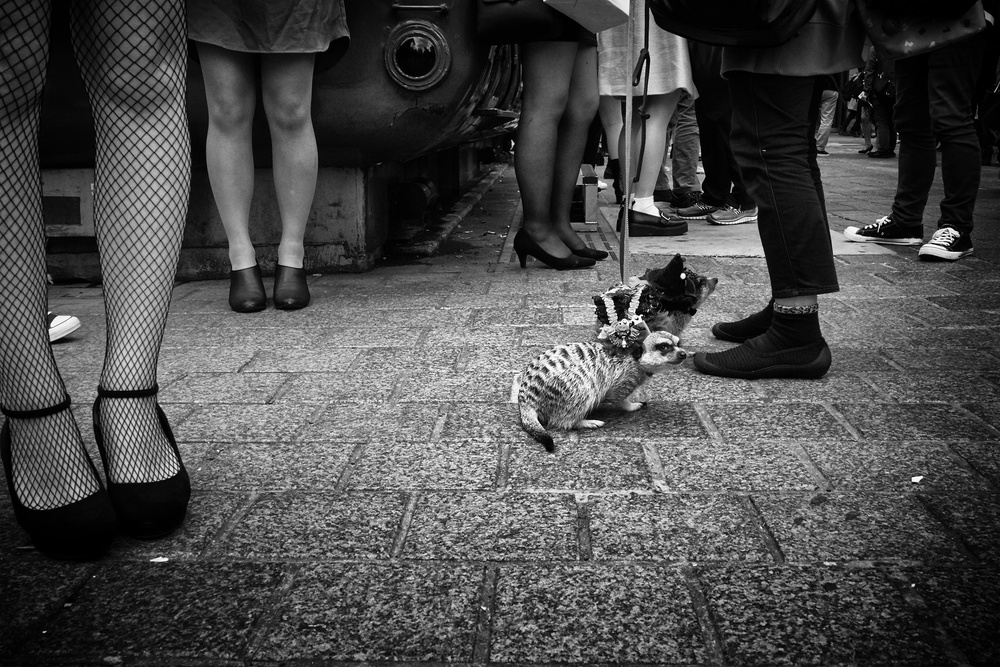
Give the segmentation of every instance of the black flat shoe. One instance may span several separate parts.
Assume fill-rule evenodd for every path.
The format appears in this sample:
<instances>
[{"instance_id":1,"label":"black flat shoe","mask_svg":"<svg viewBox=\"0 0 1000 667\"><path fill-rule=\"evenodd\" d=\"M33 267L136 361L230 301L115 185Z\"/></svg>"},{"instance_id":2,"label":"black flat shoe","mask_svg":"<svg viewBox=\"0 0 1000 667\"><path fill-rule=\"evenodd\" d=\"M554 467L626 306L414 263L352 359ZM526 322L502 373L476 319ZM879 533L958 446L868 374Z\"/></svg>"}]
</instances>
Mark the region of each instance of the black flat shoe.
<instances>
[{"instance_id":1,"label":"black flat shoe","mask_svg":"<svg viewBox=\"0 0 1000 667\"><path fill-rule=\"evenodd\" d=\"M585 258L596 260L603 260L609 258L609 252L594 249L587 247L583 247L579 249L571 249L571 251L574 255Z\"/></svg>"},{"instance_id":2,"label":"black flat shoe","mask_svg":"<svg viewBox=\"0 0 1000 667\"><path fill-rule=\"evenodd\" d=\"M546 252L526 233L524 229L519 229L515 236L513 246L522 268L526 268L526 256L532 256L550 267L559 270L569 270L589 267L595 264L595 259L586 258L573 254L565 258L555 257Z\"/></svg>"},{"instance_id":3,"label":"black flat shoe","mask_svg":"<svg viewBox=\"0 0 1000 667\"><path fill-rule=\"evenodd\" d=\"M253 267L230 272L230 283L229 304L232 310L245 313L250 312L256 312L266 309L266 295L259 266L255 264Z\"/></svg>"},{"instance_id":4,"label":"black flat shoe","mask_svg":"<svg viewBox=\"0 0 1000 667\"><path fill-rule=\"evenodd\" d=\"M662 214L654 215L643 213L629 209L628 214L629 218L629 234L634 237L653 236L673 236L685 234L688 230L687 220L669 219ZM616 230L621 231L622 210L620 208Z\"/></svg>"},{"instance_id":5,"label":"black flat shoe","mask_svg":"<svg viewBox=\"0 0 1000 667\"><path fill-rule=\"evenodd\" d=\"M98 386L98 396L93 407L93 419L96 441L108 482L107 487L109 496L123 531L134 538L146 540L156 539L172 533L184 520L190 496L190 480L179 453L175 439L166 416L157 404L156 409L160 426L172 448L179 468L178 472L166 479L152 482L136 482L126 483L112 482L100 418L100 406L102 399L113 398L130 399L156 396L159 387L154 384L151 389L134 391L111 391Z\"/></svg>"},{"instance_id":6,"label":"black flat shoe","mask_svg":"<svg viewBox=\"0 0 1000 667\"><path fill-rule=\"evenodd\" d=\"M307 306L310 301L310 295L306 281L306 273L304 268L294 268L277 264L275 268L273 298L274 304L277 309L286 310L300 309Z\"/></svg>"},{"instance_id":7,"label":"black flat shoe","mask_svg":"<svg viewBox=\"0 0 1000 667\"><path fill-rule=\"evenodd\" d=\"M871 152L874 150L874 146L869 146L857 152L860 154L866 154Z\"/></svg>"},{"instance_id":8,"label":"black flat shoe","mask_svg":"<svg viewBox=\"0 0 1000 667\"><path fill-rule=\"evenodd\" d=\"M65 506L43 510L26 508L17 495L13 481L11 439L9 419L31 419L52 415L70 408L70 400L68 396L65 401L51 408L31 411L16 411L0 408L8 418L0 432L0 453L16 521L28 534L37 550L48 557L64 560L94 560L104 555L111 543L117 530L117 522L111 501L89 456L83 451L99 489L90 495Z\"/></svg>"}]
</instances>

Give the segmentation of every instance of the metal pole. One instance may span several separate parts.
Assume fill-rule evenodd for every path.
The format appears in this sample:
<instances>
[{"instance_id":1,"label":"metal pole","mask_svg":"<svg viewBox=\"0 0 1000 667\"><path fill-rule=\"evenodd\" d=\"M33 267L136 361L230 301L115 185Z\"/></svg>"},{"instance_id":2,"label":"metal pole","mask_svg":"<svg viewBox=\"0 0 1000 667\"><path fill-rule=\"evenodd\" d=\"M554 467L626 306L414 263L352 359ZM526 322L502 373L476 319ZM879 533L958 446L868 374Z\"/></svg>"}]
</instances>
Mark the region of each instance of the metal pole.
<instances>
[{"instance_id":1,"label":"metal pole","mask_svg":"<svg viewBox=\"0 0 1000 667\"><path fill-rule=\"evenodd\" d=\"M631 206L633 180L632 163L632 139L633 101L630 72L632 66L638 61L637 38L637 17L645 15L645 0L631 0L629 14L626 49L628 59L626 70L628 81L625 103L624 126L624 156L620 163L623 182L623 210L621 210L621 225L619 233L619 260L621 281L623 282L632 275L630 268L629 233L628 212Z\"/></svg>"}]
</instances>

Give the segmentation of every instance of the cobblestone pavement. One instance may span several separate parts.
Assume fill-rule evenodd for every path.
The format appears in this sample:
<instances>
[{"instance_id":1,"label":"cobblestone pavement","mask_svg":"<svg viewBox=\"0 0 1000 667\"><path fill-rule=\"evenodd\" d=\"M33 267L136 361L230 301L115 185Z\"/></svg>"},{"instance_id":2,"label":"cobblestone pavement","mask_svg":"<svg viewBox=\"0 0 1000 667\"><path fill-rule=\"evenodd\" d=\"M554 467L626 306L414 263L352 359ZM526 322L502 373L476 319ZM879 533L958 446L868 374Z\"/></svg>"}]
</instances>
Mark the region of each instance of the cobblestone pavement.
<instances>
[{"instance_id":1,"label":"cobblestone pavement","mask_svg":"<svg viewBox=\"0 0 1000 667\"><path fill-rule=\"evenodd\" d=\"M611 418L603 429L557 437L557 454L549 455L520 430L511 397L513 379L531 357L546 346L592 337L592 295L619 281L616 263L565 273L516 264L506 232L519 222L514 170L498 164L480 190L482 195L431 258L397 259L367 274L312 276L313 305L303 311L236 314L227 309L225 280L177 284L160 365L161 401L172 422L195 487L188 521L175 536L147 544L122 537L100 563L66 564L38 557L14 523L6 493L0 499L0 665L311 665L377 663L655 663L679 665L1000 665L1000 185L995 167L984 168L973 257L954 263L920 263L913 248L862 254L837 246L842 291L822 299L821 321L835 359L829 376L817 381L735 381L702 376L688 363L646 385L647 410ZM822 165L833 232L887 213L895 182L895 162L857 155L858 140L836 136ZM81 317L84 327L54 347L85 436L94 452L89 416L104 344L101 292L95 285L53 286L52 308ZM768 298L765 266L748 245L745 252L685 254L689 266L720 279L718 289L685 333L688 349L725 349L708 331L714 322L759 309ZM665 264L672 250L654 255L636 241L635 272ZM606 224L581 227L594 244L611 240ZM696 222L687 237L718 232ZM928 210L936 214L940 179Z\"/></svg>"}]
</instances>

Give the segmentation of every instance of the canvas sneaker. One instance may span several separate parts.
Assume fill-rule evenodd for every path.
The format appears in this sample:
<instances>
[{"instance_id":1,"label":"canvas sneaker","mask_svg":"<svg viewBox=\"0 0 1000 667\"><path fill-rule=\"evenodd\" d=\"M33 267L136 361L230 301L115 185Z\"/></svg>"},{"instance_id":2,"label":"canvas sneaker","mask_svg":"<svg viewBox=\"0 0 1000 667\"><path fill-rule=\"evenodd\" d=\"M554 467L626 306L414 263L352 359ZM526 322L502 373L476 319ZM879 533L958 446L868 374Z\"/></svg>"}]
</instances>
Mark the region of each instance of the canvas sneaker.
<instances>
[{"instance_id":1,"label":"canvas sneaker","mask_svg":"<svg viewBox=\"0 0 1000 667\"><path fill-rule=\"evenodd\" d=\"M875 223L862 227L850 226L845 229L843 233L847 240L857 242L872 242L890 245L919 245L923 243L922 234L922 227L902 226L895 223L892 219L890 214L878 219Z\"/></svg>"},{"instance_id":2,"label":"canvas sneaker","mask_svg":"<svg viewBox=\"0 0 1000 667\"><path fill-rule=\"evenodd\" d=\"M78 318L74 316L58 315L50 311L47 314L49 341L53 342L64 337L80 328L81 324Z\"/></svg>"},{"instance_id":3,"label":"canvas sneaker","mask_svg":"<svg viewBox=\"0 0 1000 667\"><path fill-rule=\"evenodd\" d=\"M758 218L758 210L757 205L747 209L743 209L732 206L725 206L711 213L707 216L707 220L710 224L721 225L734 225L746 223L756 223Z\"/></svg>"},{"instance_id":4,"label":"canvas sneaker","mask_svg":"<svg viewBox=\"0 0 1000 667\"><path fill-rule=\"evenodd\" d=\"M950 227L943 227L935 232L929 242L921 246L917 255L922 259L955 261L973 253L973 248L970 236Z\"/></svg>"}]
</instances>

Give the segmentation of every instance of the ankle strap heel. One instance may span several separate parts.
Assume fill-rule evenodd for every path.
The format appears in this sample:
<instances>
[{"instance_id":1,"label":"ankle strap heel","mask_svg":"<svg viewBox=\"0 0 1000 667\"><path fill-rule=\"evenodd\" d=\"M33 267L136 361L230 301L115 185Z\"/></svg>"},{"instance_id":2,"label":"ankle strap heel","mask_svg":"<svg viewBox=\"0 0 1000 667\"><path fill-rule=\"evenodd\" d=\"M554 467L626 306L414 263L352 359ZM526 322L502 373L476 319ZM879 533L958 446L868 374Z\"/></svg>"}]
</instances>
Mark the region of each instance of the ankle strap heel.
<instances>
[{"instance_id":1,"label":"ankle strap heel","mask_svg":"<svg viewBox=\"0 0 1000 667\"><path fill-rule=\"evenodd\" d=\"M19 497L13 481L13 462L10 419L37 419L54 415L69 409L72 403L67 395L64 401L50 407L33 410L15 410L0 406L0 412L8 418L0 431L0 455L16 520L29 536L35 548L46 556L57 559L78 561L98 559L105 554L112 541L117 529L116 517L109 498L95 467L82 443L80 447L98 488L93 494L63 506L42 510L26 507Z\"/></svg>"},{"instance_id":2,"label":"ankle strap heel","mask_svg":"<svg viewBox=\"0 0 1000 667\"><path fill-rule=\"evenodd\" d=\"M150 388L139 390L111 390L98 386L98 396L93 407L93 421L96 440L107 479L108 494L124 533L138 539L149 540L165 536L177 529L184 520L190 496L190 479L182 460L171 428L165 414L157 403L155 407L160 428L171 447L178 466L178 472L169 478L152 482L114 482L110 474L110 466L101 423L101 401L107 399L133 399L153 397L158 394L158 385L154 383Z\"/></svg>"}]
</instances>

